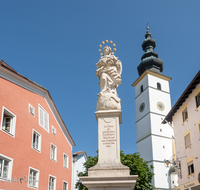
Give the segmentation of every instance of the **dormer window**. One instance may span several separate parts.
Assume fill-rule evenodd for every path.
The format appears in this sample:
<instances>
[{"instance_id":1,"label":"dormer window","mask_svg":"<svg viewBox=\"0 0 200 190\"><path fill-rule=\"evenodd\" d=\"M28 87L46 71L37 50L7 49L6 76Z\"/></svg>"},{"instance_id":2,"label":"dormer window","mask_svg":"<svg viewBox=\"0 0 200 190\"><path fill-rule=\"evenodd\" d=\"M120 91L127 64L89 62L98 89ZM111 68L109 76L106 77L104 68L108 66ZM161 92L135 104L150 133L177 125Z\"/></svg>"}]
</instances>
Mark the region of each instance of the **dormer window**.
<instances>
[{"instance_id":1,"label":"dormer window","mask_svg":"<svg viewBox=\"0 0 200 190\"><path fill-rule=\"evenodd\" d=\"M141 88L141 94L143 91L143 85L141 85L140 90Z\"/></svg>"},{"instance_id":2,"label":"dormer window","mask_svg":"<svg viewBox=\"0 0 200 190\"><path fill-rule=\"evenodd\" d=\"M161 84L159 83L157 83L157 89L160 90L161 90Z\"/></svg>"}]
</instances>

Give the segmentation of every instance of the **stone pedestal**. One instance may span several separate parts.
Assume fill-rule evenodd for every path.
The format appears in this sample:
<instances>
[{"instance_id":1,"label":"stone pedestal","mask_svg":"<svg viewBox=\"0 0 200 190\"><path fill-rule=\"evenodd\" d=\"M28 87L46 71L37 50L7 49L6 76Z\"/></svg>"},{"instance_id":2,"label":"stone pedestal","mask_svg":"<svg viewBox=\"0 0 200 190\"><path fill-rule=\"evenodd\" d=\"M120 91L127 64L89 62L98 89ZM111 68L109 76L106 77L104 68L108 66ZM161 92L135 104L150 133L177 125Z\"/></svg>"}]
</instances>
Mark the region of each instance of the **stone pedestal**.
<instances>
[{"instance_id":1,"label":"stone pedestal","mask_svg":"<svg viewBox=\"0 0 200 190\"><path fill-rule=\"evenodd\" d=\"M122 122L122 117L121 110L103 110L95 112L98 124L98 157L98 164L88 170L88 177L80 177L82 184L91 190L106 190L104 189L112 190L116 189L123 190L129 190L134 189L138 175L131 175L128 167L121 164L120 157L120 143L119 126Z\"/></svg>"}]
</instances>

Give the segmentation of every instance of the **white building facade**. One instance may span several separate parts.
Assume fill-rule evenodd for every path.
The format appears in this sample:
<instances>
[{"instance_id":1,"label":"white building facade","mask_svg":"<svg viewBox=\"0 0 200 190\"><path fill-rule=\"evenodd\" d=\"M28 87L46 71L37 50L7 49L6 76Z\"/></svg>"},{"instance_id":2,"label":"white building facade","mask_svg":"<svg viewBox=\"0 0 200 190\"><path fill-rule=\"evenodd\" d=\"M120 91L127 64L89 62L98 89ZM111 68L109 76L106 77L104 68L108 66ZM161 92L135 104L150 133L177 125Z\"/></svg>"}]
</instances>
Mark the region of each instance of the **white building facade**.
<instances>
[{"instance_id":1,"label":"white building facade","mask_svg":"<svg viewBox=\"0 0 200 190\"><path fill-rule=\"evenodd\" d=\"M173 122L175 143L176 151L176 158L175 162L178 168L178 182L179 186L175 187L173 190L200 190L200 69L193 79L175 104L166 117L162 123Z\"/></svg>"},{"instance_id":2,"label":"white building facade","mask_svg":"<svg viewBox=\"0 0 200 190\"><path fill-rule=\"evenodd\" d=\"M74 167L73 172L74 170L73 175L73 184L74 184L72 188L72 190L74 189L74 190L78 189L74 186L76 186L76 184L79 180L78 173L83 172L85 172L85 169L84 164L87 160L87 156L86 151L79 151L81 152L73 153L73 165Z\"/></svg>"}]
</instances>

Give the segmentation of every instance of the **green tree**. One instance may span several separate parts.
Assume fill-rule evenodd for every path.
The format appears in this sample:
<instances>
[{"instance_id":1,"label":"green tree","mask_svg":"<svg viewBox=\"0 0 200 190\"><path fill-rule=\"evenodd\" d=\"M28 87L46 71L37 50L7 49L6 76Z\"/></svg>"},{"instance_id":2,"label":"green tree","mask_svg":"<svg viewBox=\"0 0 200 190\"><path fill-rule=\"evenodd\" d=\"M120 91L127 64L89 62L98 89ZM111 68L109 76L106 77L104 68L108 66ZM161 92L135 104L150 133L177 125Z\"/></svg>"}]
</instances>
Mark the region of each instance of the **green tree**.
<instances>
[{"instance_id":1,"label":"green tree","mask_svg":"<svg viewBox=\"0 0 200 190\"><path fill-rule=\"evenodd\" d=\"M129 167L130 169L130 175L138 175L137 183L136 184L134 190L153 190L155 189L151 184L153 176L154 175L152 171L153 167L152 165L148 166L148 162L141 158L139 154L138 153L128 154L125 155L122 150L120 154L121 159L121 163ZM88 159L84 164L84 165L86 169L84 173L81 172L77 175L80 176L88 176L88 169L93 166L97 164L98 160L98 155L94 157L88 157ZM78 188L80 190L89 190L84 186L83 186L80 180L76 183L76 188Z\"/></svg>"}]
</instances>

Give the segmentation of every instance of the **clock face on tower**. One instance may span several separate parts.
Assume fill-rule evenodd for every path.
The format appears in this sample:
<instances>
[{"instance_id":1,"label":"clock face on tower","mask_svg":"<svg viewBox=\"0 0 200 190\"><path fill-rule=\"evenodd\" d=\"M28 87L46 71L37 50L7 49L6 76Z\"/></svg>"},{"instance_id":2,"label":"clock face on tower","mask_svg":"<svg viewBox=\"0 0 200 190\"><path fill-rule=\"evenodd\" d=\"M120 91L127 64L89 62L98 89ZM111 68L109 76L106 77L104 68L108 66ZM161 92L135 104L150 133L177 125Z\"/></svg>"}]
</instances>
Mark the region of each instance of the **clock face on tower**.
<instances>
[{"instance_id":1,"label":"clock face on tower","mask_svg":"<svg viewBox=\"0 0 200 190\"><path fill-rule=\"evenodd\" d=\"M144 111L145 107L145 103L144 102L140 104L139 111L142 112Z\"/></svg>"},{"instance_id":2,"label":"clock face on tower","mask_svg":"<svg viewBox=\"0 0 200 190\"><path fill-rule=\"evenodd\" d=\"M161 111L163 111L165 108L164 104L162 102L158 102L157 104L157 108Z\"/></svg>"}]
</instances>

